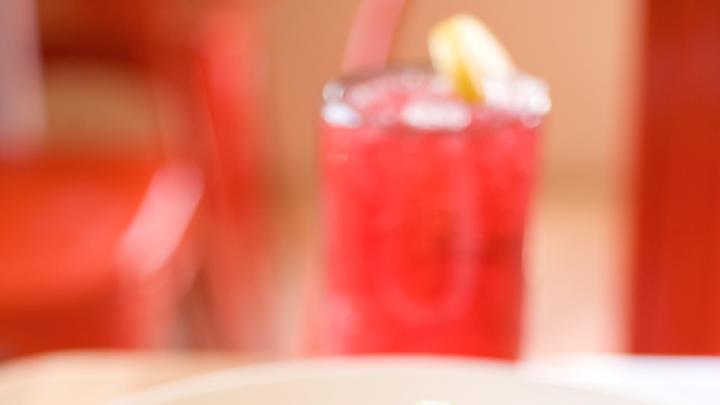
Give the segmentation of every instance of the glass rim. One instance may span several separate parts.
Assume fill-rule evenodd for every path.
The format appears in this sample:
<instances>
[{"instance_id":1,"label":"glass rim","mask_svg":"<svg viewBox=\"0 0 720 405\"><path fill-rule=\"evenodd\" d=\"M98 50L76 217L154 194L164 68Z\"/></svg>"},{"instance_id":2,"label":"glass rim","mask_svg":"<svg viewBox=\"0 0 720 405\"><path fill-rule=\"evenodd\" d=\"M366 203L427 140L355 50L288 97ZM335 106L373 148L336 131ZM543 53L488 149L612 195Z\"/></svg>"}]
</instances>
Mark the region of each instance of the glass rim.
<instances>
[{"instance_id":1,"label":"glass rim","mask_svg":"<svg viewBox=\"0 0 720 405\"><path fill-rule=\"evenodd\" d=\"M485 94L490 99L485 103L471 103L456 97L450 97L437 105L450 105L461 108L468 114L480 111L495 111L508 118L539 122L551 111L551 102L547 85L544 81L526 73L519 71L509 76L489 78L486 88L492 94ZM365 112L348 100L349 90L355 86L374 79L406 72L419 75L429 81L430 85L449 86L448 82L434 72L430 66L421 64L396 64L380 69L373 69L342 75L335 79L329 81L323 86L321 114L323 120L334 125L348 127L357 127L369 124L376 126L387 126L371 118L373 113ZM454 125L441 125L432 129L458 130ZM422 130L422 128L412 124L399 121L394 123Z\"/></svg>"}]
</instances>

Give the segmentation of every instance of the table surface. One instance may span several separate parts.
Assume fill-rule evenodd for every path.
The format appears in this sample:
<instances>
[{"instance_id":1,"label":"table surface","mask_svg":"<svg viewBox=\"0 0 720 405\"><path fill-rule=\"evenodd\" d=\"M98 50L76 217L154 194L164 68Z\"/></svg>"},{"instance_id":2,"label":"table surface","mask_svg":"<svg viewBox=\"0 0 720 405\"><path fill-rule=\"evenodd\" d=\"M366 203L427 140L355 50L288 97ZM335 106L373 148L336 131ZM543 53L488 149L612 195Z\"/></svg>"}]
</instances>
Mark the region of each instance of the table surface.
<instances>
[{"instance_id":1,"label":"table surface","mask_svg":"<svg viewBox=\"0 0 720 405\"><path fill-rule=\"evenodd\" d=\"M31 357L7 363L0 367L0 404L73 404L77 405L102 403L118 396L175 380L217 370L260 362L260 357L222 353L155 353L91 352L67 352Z\"/></svg>"},{"instance_id":2,"label":"table surface","mask_svg":"<svg viewBox=\"0 0 720 405\"><path fill-rule=\"evenodd\" d=\"M153 386L218 370L270 361L270 357L201 352L66 352L33 357L7 363L0 367L0 404L69 404L78 405L104 403L109 400ZM700 405L720 403L720 386L716 384L720 369L720 358L678 357L636 357L605 355L576 355L523 363L518 370L526 376L538 380L604 391L645 400L651 403L676 405L690 403Z\"/></svg>"}]
</instances>

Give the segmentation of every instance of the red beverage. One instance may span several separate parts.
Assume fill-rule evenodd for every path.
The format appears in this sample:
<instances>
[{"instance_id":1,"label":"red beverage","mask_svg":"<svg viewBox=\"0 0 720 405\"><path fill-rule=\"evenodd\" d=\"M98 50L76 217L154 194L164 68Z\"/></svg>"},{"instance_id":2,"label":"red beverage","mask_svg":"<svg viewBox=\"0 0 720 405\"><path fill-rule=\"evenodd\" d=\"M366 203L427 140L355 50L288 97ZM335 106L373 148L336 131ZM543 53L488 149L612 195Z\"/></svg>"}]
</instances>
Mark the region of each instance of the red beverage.
<instances>
[{"instance_id":1,"label":"red beverage","mask_svg":"<svg viewBox=\"0 0 720 405\"><path fill-rule=\"evenodd\" d=\"M523 298L522 252L527 210L535 171L537 132L543 114L547 111L548 101L543 85L525 75L493 84L488 105L471 105L457 99L444 81L424 70L397 70L330 84L325 91L322 143L326 277L315 342L322 353L420 352L490 356L514 360L518 355Z\"/></svg>"}]
</instances>

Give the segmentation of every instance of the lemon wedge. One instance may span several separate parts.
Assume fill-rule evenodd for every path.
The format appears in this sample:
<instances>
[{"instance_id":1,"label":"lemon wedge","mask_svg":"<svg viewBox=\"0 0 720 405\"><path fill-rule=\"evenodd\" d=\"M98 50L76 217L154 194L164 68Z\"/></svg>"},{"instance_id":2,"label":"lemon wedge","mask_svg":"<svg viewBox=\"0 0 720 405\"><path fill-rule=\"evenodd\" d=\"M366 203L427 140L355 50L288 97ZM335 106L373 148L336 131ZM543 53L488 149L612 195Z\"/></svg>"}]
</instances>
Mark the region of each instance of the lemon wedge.
<instances>
[{"instance_id":1,"label":"lemon wedge","mask_svg":"<svg viewBox=\"0 0 720 405\"><path fill-rule=\"evenodd\" d=\"M446 77L450 82L459 96L469 102L483 102L485 98L483 88L483 79L489 76L499 76L508 75L515 71L515 67L509 55L505 49L493 34L481 21L471 15L461 14L442 20L432 28L429 36L428 45L432 63L436 71Z\"/></svg>"}]
</instances>

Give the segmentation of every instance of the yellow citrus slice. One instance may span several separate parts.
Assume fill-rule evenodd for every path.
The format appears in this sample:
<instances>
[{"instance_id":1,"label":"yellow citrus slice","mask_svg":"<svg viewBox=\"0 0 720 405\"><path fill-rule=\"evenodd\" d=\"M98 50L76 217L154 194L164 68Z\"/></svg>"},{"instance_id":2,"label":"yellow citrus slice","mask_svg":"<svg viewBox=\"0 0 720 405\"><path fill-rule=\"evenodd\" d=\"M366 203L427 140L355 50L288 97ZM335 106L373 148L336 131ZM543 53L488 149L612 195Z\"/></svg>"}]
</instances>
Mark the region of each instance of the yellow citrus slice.
<instances>
[{"instance_id":1,"label":"yellow citrus slice","mask_svg":"<svg viewBox=\"0 0 720 405\"><path fill-rule=\"evenodd\" d=\"M508 75L513 72L515 68L510 56L493 34L483 23L474 17L466 14L461 14L446 19L435 25L430 32L428 43L430 55L435 70L446 77L450 82L459 96L469 102L480 102L484 101L483 82L484 77Z\"/></svg>"}]
</instances>

